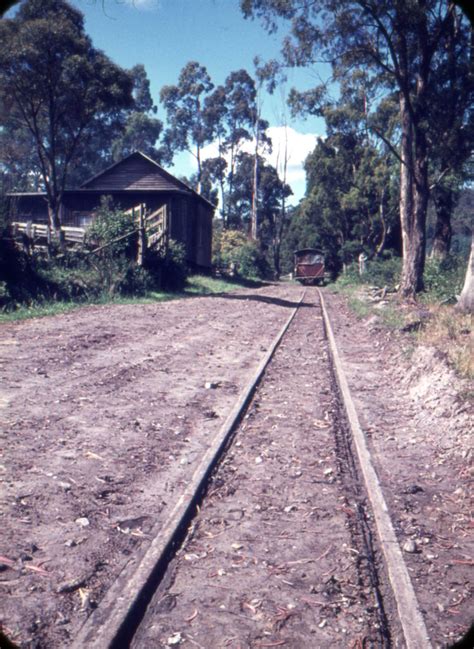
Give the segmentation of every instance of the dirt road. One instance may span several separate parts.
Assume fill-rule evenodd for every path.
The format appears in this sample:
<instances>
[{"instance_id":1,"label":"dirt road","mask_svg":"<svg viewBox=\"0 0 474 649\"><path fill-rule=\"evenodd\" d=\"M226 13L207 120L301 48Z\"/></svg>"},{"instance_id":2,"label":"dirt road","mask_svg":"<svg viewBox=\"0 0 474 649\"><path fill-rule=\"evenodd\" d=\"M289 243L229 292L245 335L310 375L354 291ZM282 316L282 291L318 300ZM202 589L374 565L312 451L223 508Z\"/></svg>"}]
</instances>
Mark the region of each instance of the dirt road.
<instances>
[{"instance_id":1,"label":"dirt road","mask_svg":"<svg viewBox=\"0 0 474 649\"><path fill-rule=\"evenodd\" d=\"M114 578L137 557L160 527L189 474L301 294L300 286L275 285L225 296L180 300L159 305L92 307L63 316L1 326L0 333L2 376L0 399L4 446L0 460L2 495L0 554L0 612L4 631L22 647L67 647L92 609L96 607ZM369 329L355 322L338 297L330 297L330 304L358 405L362 412L402 542L413 541L414 552L406 552L435 646L443 646L466 629L469 619L468 569L473 565L467 538L467 458L432 442L433 420L425 416L428 429L423 429L423 400L410 396L410 386L392 382L401 368L400 341L376 326ZM289 420L298 422L306 407L313 408L309 388L303 390L295 368L305 361L309 372L318 353L314 331L309 321L300 328L295 345L287 353L279 390L288 403ZM284 500L289 520L310 505L299 493ZM323 443L328 452L314 451L326 469L332 468L330 438ZM272 512L276 536L288 534L280 511ZM242 457L245 447L232 451L248 462L264 457L262 448ZM463 434L463 421L453 412L450 436ZM327 501L328 533L341 513ZM271 447L270 435L274 421L259 442ZM256 599L249 593L245 601L257 611ZM324 412L311 411L312 420L322 420ZM321 545L321 553L335 542L327 538ZM301 398L296 414L291 413L291 403ZM266 501L256 493L248 502ZM289 475L287 489L297 483ZM326 565L330 552L320 560Z\"/></svg>"}]
</instances>

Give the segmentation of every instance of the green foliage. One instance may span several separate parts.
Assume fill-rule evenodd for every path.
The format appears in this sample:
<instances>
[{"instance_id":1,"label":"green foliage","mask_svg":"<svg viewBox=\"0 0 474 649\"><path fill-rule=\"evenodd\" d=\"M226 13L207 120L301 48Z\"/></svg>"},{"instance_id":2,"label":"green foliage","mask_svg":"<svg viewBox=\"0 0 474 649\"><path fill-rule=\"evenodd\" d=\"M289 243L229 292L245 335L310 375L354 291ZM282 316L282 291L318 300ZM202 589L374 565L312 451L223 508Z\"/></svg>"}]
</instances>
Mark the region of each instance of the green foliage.
<instances>
[{"instance_id":1,"label":"green foliage","mask_svg":"<svg viewBox=\"0 0 474 649\"><path fill-rule=\"evenodd\" d=\"M180 291L184 288L189 271L187 265L184 245L171 239L166 250L159 252L152 250L148 251L145 263L145 268L154 287L158 287L167 291Z\"/></svg>"},{"instance_id":2,"label":"green foliage","mask_svg":"<svg viewBox=\"0 0 474 649\"><path fill-rule=\"evenodd\" d=\"M113 160L118 161L136 151L140 151L159 162L171 161L169 156L165 156L163 151L155 146L162 131L163 123L154 116L158 108L154 105L150 90L150 83L143 65L139 64L132 68L129 74L133 81L133 95L134 103L133 110L127 117L122 131L111 145Z\"/></svg>"},{"instance_id":3,"label":"green foliage","mask_svg":"<svg viewBox=\"0 0 474 649\"><path fill-rule=\"evenodd\" d=\"M46 287L36 273L31 259L27 253L13 242L6 223L5 215L2 214L0 220L0 308L8 308L21 303L30 302L42 294Z\"/></svg>"},{"instance_id":4,"label":"green foliage","mask_svg":"<svg viewBox=\"0 0 474 649\"><path fill-rule=\"evenodd\" d=\"M422 300L428 303L450 301L460 294L463 284L467 261L464 256L449 256L441 261L434 259L427 260L424 273L425 291ZM359 275L357 264L352 264L347 268L345 273L339 276L336 286L343 288L353 286L366 285L393 288L399 284L401 269L401 259L397 257L387 257L380 259L367 260L366 265L366 271L363 275Z\"/></svg>"},{"instance_id":5,"label":"green foliage","mask_svg":"<svg viewBox=\"0 0 474 649\"><path fill-rule=\"evenodd\" d=\"M134 257L136 253L137 239L136 225L132 220L130 215L125 213L119 209L113 208L111 197L102 197L100 206L96 214L96 217L87 231L86 240L86 246L90 248L95 248L104 247L100 254L101 260L113 259L122 256L129 258ZM132 234L128 238L126 234Z\"/></svg>"},{"instance_id":6,"label":"green foliage","mask_svg":"<svg viewBox=\"0 0 474 649\"><path fill-rule=\"evenodd\" d=\"M379 259L377 258L366 262L365 282L382 287L386 286L392 288L399 284L401 269L401 258L388 256L385 258Z\"/></svg>"},{"instance_id":7,"label":"green foliage","mask_svg":"<svg viewBox=\"0 0 474 649\"><path fill-rule=\"evenodd\" d=\"M232 261L236 264L239 274L245 277L252 278L263 278L271 276L270 269L267 261L265 257L262 253L258 245L255 242L249 241L247 243L235 249L231 257Z\"/></svg>"},{"instance_id":8,"label":"green foliage","mask_svg":"<svg viewBox=\"0 0 474 649\"><path fill-rule=\"evenodd\" d=\"M289 227L288 234L292 250L286 245L287 266L289 256L294 250L309 247L319 247L325 254L327 270L335 276L345 266L355 261L362 251L371 255L387 244L387 231L394 228L395 211L388 217L391 198L390 186L391 172L384 157L357 130L357 122L345 125L345 132L331 135L324 141L319 141L305 163L307 178L307 193Z\"/></svg>"},{"instance_id":9,"label":"green foliage","mask_svg":"<svg viewBox=\"0 0 474 649\"><path fill-rule=\"evenodd\" d=\"M434 259L428 259L425 266L424 278L425 288L425 293L424 300L431 302L441 302L453 299L461 293L465 276L467 263L467 259L462 256L449 256L441 261Z\"/></svg>"},{"instance_id":10,"label":"green foliage","mask_svg":"<svg viewBox=\"0 0 474 649\"><path fill-rule=\"evenodd\" d=\"M172 300L177 298L198 296L229 292L245 287L260 287L261 283L249 280L243 280L238 278L230 279L217 279L210 276L193 275L188 278L182 291L173 292L156 289L149 290L142 296L129 295L125 296L110 296L103 294L81 301L51 301L33 302L26 306L19 306L13 311L0 311L0 323L54 315L65 313L78 308L82 305L89 304L148 304Z\"/></svg>"},{"instance_id":11,"label":"green foliage","mask_svg":"<svg viewBox=\"0 0 474 649\"><path fill-rule=\"evenodd\" d=\"M103 199L95 220L87 232L86 241L86 246L97 251L87 256L88 275L91 282L91 288L96 292L104 291L111 295L119 294L142 293L147 289L147 277L145 271L141 268L136 267L135 261L137 248L137 238L136 225L132 220L130 216L119 210L112 208L110 199Z\"/></svg>"},{"instance_id":12,"label":"green foliage","mask_svg":"<svg viewBox=\"0 0 474 649\"><path fill-rule=\"evenodd\" d=\"M243 232L239 230L217 230L214 235L213 248L213 262L216 266L234 270L239 275L249 278L255 277L262 278L267 277L271 274L269 266L264 255L258 245L254 242L249 240Z\"/></svg>"},{"instance_id":13,"label":"green foliage","mask_svg":"<svg viewBox=\"0 0 474 649\"><path fill-rule=\"evenodd\" d=\"M366 261L366 272L361 275L359 273L358 264L354 263L348 266L345 272L338 277L337 282L337 286L344 287L354 285L370 285L382 288L385 286L392 289L398 285L401 271L401 259L398 257L392 257L388 255L387 256Z\"/></svg>"},{"instance_id":14,"label":"green foliage","mask_svg":"<svg viewBox=\"0 0 474 649\"><path fill-rule=\"evenodd\" d=\"M115 298L119 296L144 296L147 292L158 290L175 291L183 289L187 275L184 246L172 241L166 251L158 252L148 250L143 268L136 263L137 251L137 237L136 226L128 215L119 210L112 208L109 200L104 199L94 222L88 230L84 246L64 250L52 248L47 256L42 250L26 253L5 234L0 239L0 306L7 310L17 309L23 305L36 305L53 301L86 301Z\"/></svg>"},{"instance_id":15,"label":"green foliage","mask_svg":"<svg viewBox=\"0 0 474 649\"><path fill-rule=\"evenodd\" d=\"M401 223L405 245L400 291L404 297L413 297L422 287L426 210L430 187L434 183L432 196L439 206L435 238L449 251L449 220L457 189L467 177L465 166L472 154L474 123L472 108L474 96L474 79L471 53L472 30L468 19L456 4L431 0L422 2L339 0L319 0L315 3L297 0L240 0L244 17L259 17L268 31L277 31L285 21L289 25L281 49L286 66L313 68L319 85L301 92L294 90L290 98L293 113L325 117L328 136L362 135L387 158L391 153L402 165L404 182L399 185ZM377 242L370 235L375 218L370 184L376 177L367 166L356 161L354 165L364 172L359 174L341 161L330 175L335 190L322 197L316 188L312 206L321 220L333 226L332 241L339 239L339 248L349 238L373 249ZM314 66L321 60L330 61L331 73L322 79ZM334 263L341 262L334 250L326 250ZM324 174L330 165L316 166L316 173ZM337 158L346 145L335 144ZM350 179L352 188L340 187ZM410 209L413 202L422 209ZM336 195L343 191L344 202ZM359 223L351 222L355 213ZM375 182L379 189L384 187L383 183Z\"/></svg>"},{"instance_id":16,"label":"green foliage","mask_svg":"<svg viewBox=\"0 0 474 649\"><path fill-rule=\"evenodd\" d=\"M177 85L168 85L161 88L160 99L167 113L168 127L164 136L164 141L169 150L180 151L188 150L195 156L198 163L198 184L201 180L201 171L200 164L202 147L213 140L215 129L215 116L211 106L205 101L214 87L205 67L194 61L189 61L181 71Z\"/></svg>"},{"instance_id":17,"label":"green foliage","mask_svg":"<svg viewBox=\"0 0 474 649\"><path fill-rule=\"evenodd\" d=\"M20 141L23 147L9 153L8 166L13 169L20 156L29 163L28 171L38 172L47 191L52 227L59 231L59 210L62 194L75 161L87 154L87 146L98 139L98 132L120 121L123 111L133 106L132 81L128 73L116 65L100 51L94 48L84 29L83 15L68 3L61 0L24 0L14 18L0 22L0 41L9 45L0 49L0 132ZM22 167L21 172L26 175L27 170ZM24 144L28 153L26 157Z\"/></svg>"},{"instance_id":18,"label":"green foliage","mask_svg":"<svg viewBox=\"0 0 474 649\"><path fill-rule=\"evenodd\" d=\"M242 281L240 278L217 278L206 275L192 275L187 280L185 290L185 294L196 295L208 295L228 292L237 290L252 283L247 280Z\"/></svg>"}]
</instances>

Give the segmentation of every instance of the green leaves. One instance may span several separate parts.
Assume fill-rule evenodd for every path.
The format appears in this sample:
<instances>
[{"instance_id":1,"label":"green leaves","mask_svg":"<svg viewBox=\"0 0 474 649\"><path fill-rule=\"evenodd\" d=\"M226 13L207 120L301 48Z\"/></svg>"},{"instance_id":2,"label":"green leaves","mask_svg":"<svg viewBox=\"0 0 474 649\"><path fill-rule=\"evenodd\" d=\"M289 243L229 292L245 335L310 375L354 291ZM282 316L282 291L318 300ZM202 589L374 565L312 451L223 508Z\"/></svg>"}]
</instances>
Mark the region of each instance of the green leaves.
<instances>
[{"instance_id":1,"label":"green leaves","mask_svg":"<svg viewBox=\"0 0 474 649\"><path fill-rule=\"evenodd\" d=\"M367 142L363 134L348 131L338 133L319 141L313 153L308 157L305 165L307 176L307 193L293 222L290 231L294 248L321 247L326 253L329 270L339 271L342 266L355 260L360 252L364 251L370 255L379 254L385 243L384 239L396 220L395 212L389 213L390 197L390 169L386 164L385 157Z\"/></svg>"},{"instance_id":2,"label":"green leaves","mask_svg":"<svg viewBox=\"0 0 474 649\"><path fill-rule=\"evenodd\" d=\"M74 161L85 151L100 130L113 122L120 113L132 106L132 81L128 73L113 63L101 52L94 48L84 29L82 14L65 2L58 0L25 0L14 19L1 22L0 35L9 46L0 51L0 124L6 133L22 132L22 141L32 141L32 149L29 153L30 171L35 168L40 172L49 202L52 229L59 230L59 205Z\"/></svg>"},{"instance_id":3,"label":"green leaves","mask_svg":"<svg viewBox=\"0 0 474 649\"><path fill-rule=\"evenodd\" d=\"M160 95L160 99L164 106L167 113L169 127L166 133L168 144L178 150L196 150L195 155L199 159L200 151L205 144L211 141L214 133L213 124L209 119L204 107L205 98L214 87L205 67L192 60L182 69L176 86L167 85L162 88Z\"/></svg>"}]
</instances>

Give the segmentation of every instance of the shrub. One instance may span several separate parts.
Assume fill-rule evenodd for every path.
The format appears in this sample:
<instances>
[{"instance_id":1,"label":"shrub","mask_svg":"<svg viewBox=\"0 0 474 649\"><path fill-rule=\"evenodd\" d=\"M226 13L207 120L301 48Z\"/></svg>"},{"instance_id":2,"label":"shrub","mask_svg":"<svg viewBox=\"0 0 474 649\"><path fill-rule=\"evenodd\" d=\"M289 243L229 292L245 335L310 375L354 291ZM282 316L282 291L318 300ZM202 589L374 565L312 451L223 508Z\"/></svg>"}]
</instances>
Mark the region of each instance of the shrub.
<instances>
[{"instance_id":1,"label":"shrub","mask_svg":"<svg viewBox=\"0 0 474 649\"><path fill-rule=\"evenodd\" d=\"M0 281L2 288L0 295L0 307L4 309L14 309L18 305L22 303L28 304L39 298L47 291L47 286L37 272L34 257L28 254L12 241L11 235L6 226L3 226L0 233Z\"/></svg>"},{"instance_id":2,"label":"shrub","mask_svg":"<svg viewBox=\"0 0 474 649\"><path fill-rule=\"evenodd\" d=\"M146 257L145 266L151 284L149 288L158 288L171 291L178 291L184 288L188 274L188 270L186 262L185 249L183 245L173 240L170 240L167 249L162 251L149 250Z\"/></svg>"},{"instance_id":3,"label":"shrub","mask_svg":"<svg viewBox=\"0 0 474 649\"><path fill-rule=\"evenodd\" d=\"M130 215L126 214L121 210L111 207L110 197L103 197L95 219L87 231L86 240L86 246L93 248L103 247L100 253L102 259L116 258L123 255L129 259L136 259L138 235L134 230L136 226L131 219Z\"/></svg>"},{"instance_id":4,"label":"shrub","mask_svg":"<svg viewBox=\"0 0 474 649\"><path fill-rule=\"evenodd\" d=\"M223 265L229 267L234 266L238 274L248 278L256 277L261 278L270 275L270 270L269 265L262 252L256 242L250 241L242 231L236 230L223 230L215 243L219 247L214 252L214 261L217 261L219 265Z\"/></svg>"},{"instance_id":5,"label":"shrub","mask_svg":"<svg viewBox=\"0 0 474 649\"><path fill-rule=\"evenodd\" d=\"M462 288L466 271L467 259L461 256L454 256L450 255L443 260L427 259L425 266L424 278L425 290L425 300L439 302L453 299L461 293Z\"/></svg>"},{"instance_id":6,"label":"shrub","mask_svg":"<svg viewBox=\"0 0 474 649\"><path fill-rule=\"evenodd\" d=\"M92 272L86 273L89 283L89 291L96 293L106 292L110 296L121 294L141 293L146 290L147 282L146 272L135 264L138 236L135 230L135 226L130 217L122 211L111 207L110 200L106 197L102 201L95 220L87 231L85 245L91 249L85 260L87 265Z\"/></svg>"},{"instance_id":7,"label":"shrub","mask_svg":"<svg viewBox=\"0 0 474 649\"><path fill-rule=\"evenodd\" d=\"M364 277L364 282L383 287L384 286L392 287L398 284L400 280L401 264L401 258L397 257L387 257L385 258L376 258L367 262L366 263L366 272Z\"/></svg>"},{"instance_id":8,"label":"shrub","mask_svg":"<svg viewBox=\"0 0 474 649\"><path fill-rule=\"evenodd\" d=\"M353 263L347 268L345 273L338 278L337 283L342 286L354 284L366 284L375 285L381 287L395 287L399 282L401 267L401 259L397 257L387 257L385 258L375 258L366 262L366 272L362 275L359 274L358 263Z\"/></svg>"}]
</instances>

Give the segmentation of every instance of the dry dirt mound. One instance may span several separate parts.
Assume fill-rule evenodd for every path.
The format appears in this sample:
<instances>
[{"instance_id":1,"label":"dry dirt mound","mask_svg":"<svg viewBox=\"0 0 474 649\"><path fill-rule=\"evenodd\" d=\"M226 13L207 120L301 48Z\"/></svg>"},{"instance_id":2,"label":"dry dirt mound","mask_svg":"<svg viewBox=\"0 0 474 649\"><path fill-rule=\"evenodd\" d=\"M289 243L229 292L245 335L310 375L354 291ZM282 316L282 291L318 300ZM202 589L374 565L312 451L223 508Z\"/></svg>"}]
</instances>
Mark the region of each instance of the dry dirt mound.
<instances>
[{"instance_id":1,"label":"dry dirt mound","mask_svg":"<svg viewBox=\"0 0 474 649\"><path fill-rule=\"evenodd\" d=\"M399 369L398 374L401 387L405 390L412 401L419 406L420 423L415 419L415 424L421 423L421 419L426 427L438 430L442 433L432 439L439 452L446 454L458 454L465 459L472 451L472 425L473 405L469 395L473 396L472 385L468 380L460 379L452 369L446 364L446 360L436 349L419 345L414 352L407 366Z\"/></svg>"}]
</instances>

